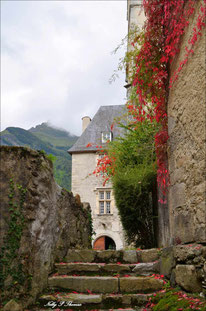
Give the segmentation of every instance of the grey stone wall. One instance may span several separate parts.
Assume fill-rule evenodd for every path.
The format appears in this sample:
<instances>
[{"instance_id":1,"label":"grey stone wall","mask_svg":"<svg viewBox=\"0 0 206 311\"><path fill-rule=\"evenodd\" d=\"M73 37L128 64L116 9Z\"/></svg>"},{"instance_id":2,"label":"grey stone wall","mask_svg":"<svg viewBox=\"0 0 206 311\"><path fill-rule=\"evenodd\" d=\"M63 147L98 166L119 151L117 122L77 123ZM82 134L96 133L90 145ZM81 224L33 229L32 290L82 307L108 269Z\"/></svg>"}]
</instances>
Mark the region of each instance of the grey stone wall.
<instances>
[{"instance_id":1,"label":"grey stone wall","mask_svg":"<svg viewBox=\"0 0 206 311\"><path fill-rule=\"evenodd\" d=\"M15 283L13 277L9 274L4 283L4 299L9 297L23 299L23 305L28 305L32 303L36 297L47 285L48 274L52 272L54 261L62 261L68 250L72 248L91 248L91 243L90 237L91 231L88 213L89 207L84 208L78 198L74 198L72 194L58 186L54 180L52 163L43 153L20 147L10 147L2 146L0 151L1 155L0 180L1 196L1 217L0 221L1 229L0 247L5 246L4 238L8 235L9 225L13 212L9 211L9 191L10 178L14 183L14 195L13 202L19 201L17 183L27 190L23 207L21 212L24 217L25 222L20 242L20 246L17 252L17 256L12 262L11 266L14 268L21 264L26 279L22 285L17 282ZM5 267L2 268L4 273Z\"/></svg>"},{"instance_id":2,"label":"grey stone wall","mask_svg":"<svg viewBox=\"0 0 206 311\"><path fill-rule=\"evenodd\" d=\"M163 249L160 259L160 273L162 274L170 280L172 286L178 285L184 290L188 292L201 292L206 295L206 246L201 244L193 244L179 245L170 247Z\"/></svg>"},{"instance_id":3,"label":"grey stone wall","mask_svg":"<svg viewBox=\"0 0 206 311\"><path fill-rule=\"evenodd\" d=\"M168 130L169 134L168 149L168 160L170 176L169 199L168 198L170 226L170 244L198 242L206 242L206 227L205 184L205 167L206 163L205 150L206 134L205 136L206 122L205 89L205 28L203 35L199 38L194 47L194 54L189 56L189 60L180 73L178 79L170 90L168 102ZM189 25L182 39L179 53L171 65L171 77L177 69L185 54L185 48L193 32L202 0L198 0L195 4L195 14L191 17Z\"/></svg>"}]
</instances>

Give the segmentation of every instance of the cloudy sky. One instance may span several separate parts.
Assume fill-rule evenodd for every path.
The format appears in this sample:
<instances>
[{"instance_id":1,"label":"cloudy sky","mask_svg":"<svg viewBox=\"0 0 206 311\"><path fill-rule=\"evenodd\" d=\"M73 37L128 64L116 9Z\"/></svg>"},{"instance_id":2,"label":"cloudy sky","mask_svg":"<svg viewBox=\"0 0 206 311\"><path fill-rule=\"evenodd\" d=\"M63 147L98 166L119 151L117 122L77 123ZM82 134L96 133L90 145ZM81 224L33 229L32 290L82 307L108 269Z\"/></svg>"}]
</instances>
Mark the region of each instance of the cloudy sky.
<instances>
[{"instance_id":1,"label":"cloudy sky","mask_svg":"<svg viewBox=\"0 0 206 311\"><path fill-rule=\"evenodd\" d=\"M124 104L126 95L124 87L125 77L123 73L114 83L109 84L109 79L118 65L118 59L124 55L124 48L116 55L110 54L127 34L127 4L126 0L89 1L85 0L79 1L9 1L3 0L1 4L1 47L2 51L1 68L1 131L10 125L27 129L40 123L49 121L54 125L65 129L76 135L81 134L81 117L85 115L93 117L100 105L111 105Z\"/></svg>"}]
</instances>

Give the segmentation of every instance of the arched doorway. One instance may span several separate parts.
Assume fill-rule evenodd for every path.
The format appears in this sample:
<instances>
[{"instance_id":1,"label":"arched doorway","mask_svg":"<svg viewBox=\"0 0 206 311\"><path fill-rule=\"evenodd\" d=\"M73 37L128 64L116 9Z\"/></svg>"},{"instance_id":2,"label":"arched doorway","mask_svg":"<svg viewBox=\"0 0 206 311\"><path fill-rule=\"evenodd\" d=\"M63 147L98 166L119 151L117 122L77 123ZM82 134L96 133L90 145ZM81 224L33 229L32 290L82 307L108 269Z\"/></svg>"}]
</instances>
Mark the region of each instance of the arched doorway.
<instances>
[{"instance_id":1,"label":"arched doorway","mask_svg":"<svg viewBox=\"0 0 206 311\"><path fill-rule=\"evenodd\" d=\"M116 245L113 239L107 236L102 236L100 237L95 241L93 245L93 249L98 250L116 250Z\"/></svg>"}]
</instances>

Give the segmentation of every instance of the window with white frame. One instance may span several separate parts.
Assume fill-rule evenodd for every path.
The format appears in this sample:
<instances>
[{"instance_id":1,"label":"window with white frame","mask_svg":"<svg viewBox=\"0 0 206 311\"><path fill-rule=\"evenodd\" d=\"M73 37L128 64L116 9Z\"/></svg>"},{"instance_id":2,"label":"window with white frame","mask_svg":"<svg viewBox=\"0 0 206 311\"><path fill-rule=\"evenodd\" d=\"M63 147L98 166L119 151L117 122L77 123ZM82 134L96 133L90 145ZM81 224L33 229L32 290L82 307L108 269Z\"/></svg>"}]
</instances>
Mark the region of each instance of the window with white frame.
<instances>
[{"instance_id":1,"label":"window with white frame","mask_svg":"<svg viewBox=\"0 0 206 311\"><path fill-rule=\"evenodd\" d=\"M112 132L102 132L102 143L105 143L109 141L112 141Z\"/></svg>"},{"instance_id":2,"label":"window with white frame","mask_svg":"<svg viewBox=\"0 0 206 311\"><path fill-rule=\"evenodd\" d=\"M106 213L109 214L111 213L111 202L110 201L106 201Z\"/></svg>"},{"instance_id":3,"label":"window with white frame","mask_svg":"<svg viewBox=\"0 0 206 311\"><path fill-rule=\"evenodd\" d=\"M107 190L109 189L105 190L99 190L98 196L99 200L99 214L111 214L111 190Z\"/></svg>"}]
</instances>

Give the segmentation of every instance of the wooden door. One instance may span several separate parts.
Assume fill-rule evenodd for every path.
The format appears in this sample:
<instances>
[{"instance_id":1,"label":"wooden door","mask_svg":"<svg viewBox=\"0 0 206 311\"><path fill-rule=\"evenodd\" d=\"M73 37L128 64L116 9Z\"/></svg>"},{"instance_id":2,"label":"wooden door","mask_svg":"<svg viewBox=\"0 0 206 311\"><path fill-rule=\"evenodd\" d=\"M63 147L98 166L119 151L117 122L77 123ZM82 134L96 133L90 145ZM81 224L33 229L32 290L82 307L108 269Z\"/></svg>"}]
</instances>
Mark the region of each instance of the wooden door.
<instances>
[{"instance_id":1,"label":"wooden door","mask_svg":"<svg viewBox=\"0 0 206 311\"><path fill-rule=\"evenodd\" d=\"M94 242L93 249L98 250L105 250L105 236L103 236L99 238Z\"/></svg>"}]
</instances>

